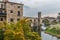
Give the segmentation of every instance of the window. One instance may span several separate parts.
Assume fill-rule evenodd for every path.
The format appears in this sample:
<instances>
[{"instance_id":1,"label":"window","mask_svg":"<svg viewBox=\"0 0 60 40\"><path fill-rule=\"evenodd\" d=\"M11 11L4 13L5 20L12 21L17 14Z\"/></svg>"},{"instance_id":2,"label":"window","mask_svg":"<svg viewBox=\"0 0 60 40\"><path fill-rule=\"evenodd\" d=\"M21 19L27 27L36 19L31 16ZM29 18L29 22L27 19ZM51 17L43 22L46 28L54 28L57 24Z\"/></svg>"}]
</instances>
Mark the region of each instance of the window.
<instances>
[{"instance_id":1,"label":"window","mask_svg":"<svg viewBox=\"0 0 60 40\"><path fill-rule=\"evenodd\" d=\"M18 16L20 16L20 11L18 11Z\"/></svg>"},{"instance_id":2,"label":"window","mask_svg":"<svg viewBox=\"0 0 60 40\"><path fill-rule=\"evenodd\" d=\"M17 21L21 20L19 19L18 17Z\"/></svg>"},{"instance_id":3,"label":"window","mask_svg":"<svg viewBox=\"0 0 60 40\"><path fill-rule=\"evenodd\" d=\"M10 13L13 13L13 10L11 10Z\"/></svg>"},{"instance_id":4,"label":"window","mask_svg":"<svg viewBox=\"0 0 60 40\"><path fill-rule=\"evenodd\" d=\"M3 4L1 4L1 8L3 8Z\"/></svg>"},{"instance_id":5,"label":"window","mask_svg":"<svg viewBox=\"0 0 60 40\"><path fill-rule=\"evenodd\" d=\"M1 18L1 21L3 21L3 18Z\"/></svg>"},{"instance_id":6,"label":"window","mask_svg":"<svg viewBox=\"0 0 60 40\"><path fill-rule=\"evenodd\" d=\"M20 6L17 7L20 8Z\"/></svg>"},{"instance_id":7,"label":"window","mask_svg":"<svg viewBox=\"0 0 60 40\"><path fill-rule=\"evenodd\" d=\"M11 22L13 22L13 19L10 19Z\"/></svg>"}]
</instances>

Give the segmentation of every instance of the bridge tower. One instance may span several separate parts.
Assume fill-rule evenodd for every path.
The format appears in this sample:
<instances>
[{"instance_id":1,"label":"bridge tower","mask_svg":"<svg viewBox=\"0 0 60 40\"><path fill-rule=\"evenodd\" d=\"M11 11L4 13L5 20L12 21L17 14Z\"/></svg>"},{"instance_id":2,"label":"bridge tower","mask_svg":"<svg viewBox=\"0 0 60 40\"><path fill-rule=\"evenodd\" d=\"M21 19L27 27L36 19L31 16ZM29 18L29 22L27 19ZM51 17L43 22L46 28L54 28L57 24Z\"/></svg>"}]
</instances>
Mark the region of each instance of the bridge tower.
<instances>
[{"instance_id":1,"label":"bridge tower","mask_svg":"<svg viewBox=\"0 0 60 40\"><path fill-rule=\"evenodd\" d=\"M41 37L41 12L38 12L38 24L37 31L38 29L38 33Z\"/></svg>"}]
</instances>

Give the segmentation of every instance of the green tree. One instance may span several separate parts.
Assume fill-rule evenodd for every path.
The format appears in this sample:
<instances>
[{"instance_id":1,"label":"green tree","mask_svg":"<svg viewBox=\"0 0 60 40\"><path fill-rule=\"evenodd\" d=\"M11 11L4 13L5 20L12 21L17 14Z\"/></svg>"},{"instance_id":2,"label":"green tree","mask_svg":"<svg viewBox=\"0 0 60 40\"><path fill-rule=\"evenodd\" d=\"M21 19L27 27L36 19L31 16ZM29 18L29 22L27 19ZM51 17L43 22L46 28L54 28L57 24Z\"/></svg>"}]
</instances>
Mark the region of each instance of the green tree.
<instances>
[{"instance_id":1,"label":"green tree","mask_svg":"<svg viewBox=\"0 0 60 40\"><path fill-rule=\"evenodd\" d=\"M38 33L34 32L31 31L30 23L28 19L24 18L26 19L23 19L16 23L16 24L12 22L13 23L1 22L0 23L0 40L41 40L40 35L39 37Z\"/></svg>"},{"instance_id":2,"label":"green tree","mask_svg":"<svg viewBox=\"0 0 60 40\"><path fill-rule=\"evenodd\" d=\"M49 26L50 25L50 21L47 19L45 19L41 22L45 24L45 26Z\"/></svg>"},{"instance_id":3,"label":"green tree","mask_svg":"<svg viewBox=\"0 0 60 40\"><path fill-rule=\"evenodd\" d=\"M54 24L54 25L58 23L56 20L54 20L50 23L53 24Z\"/></svg>"},{"instance_id":4,"label":"green tree","mask_svg":"<svg viewBox=\"0 0 60 40\"><path fill-rule=\"evenodd\" d=\"M22 25L25 37L26 40L41 40L40 35L39 37L38 33L34 32L31 31L31 27L30 26L29 27L30 23L28 19L22 19L24 20L20 20L22 21L19 23L24 24ZM21 22L22 22L23 23L21 23Z\"/></svg>"}]
</instances>

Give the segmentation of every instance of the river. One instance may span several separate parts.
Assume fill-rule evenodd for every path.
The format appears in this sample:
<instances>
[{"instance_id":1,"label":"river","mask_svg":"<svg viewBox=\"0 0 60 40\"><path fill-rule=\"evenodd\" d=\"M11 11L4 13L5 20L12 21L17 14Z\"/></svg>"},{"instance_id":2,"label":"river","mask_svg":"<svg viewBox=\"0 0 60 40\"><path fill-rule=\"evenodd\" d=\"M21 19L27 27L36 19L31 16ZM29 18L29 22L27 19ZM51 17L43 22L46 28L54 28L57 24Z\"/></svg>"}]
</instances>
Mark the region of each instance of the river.
<instances>
[{"instance_id":1,"label":"river","mask_svg":"<svg viewBox=\"0 0 60 40\"><path fill-rule=\"evenodd\" d=\"M58 39L58 38L51 35L47 34L43 31L41 32L42 40L59 40L60 40L60 39Z\"/></svg>"}]
</instances>

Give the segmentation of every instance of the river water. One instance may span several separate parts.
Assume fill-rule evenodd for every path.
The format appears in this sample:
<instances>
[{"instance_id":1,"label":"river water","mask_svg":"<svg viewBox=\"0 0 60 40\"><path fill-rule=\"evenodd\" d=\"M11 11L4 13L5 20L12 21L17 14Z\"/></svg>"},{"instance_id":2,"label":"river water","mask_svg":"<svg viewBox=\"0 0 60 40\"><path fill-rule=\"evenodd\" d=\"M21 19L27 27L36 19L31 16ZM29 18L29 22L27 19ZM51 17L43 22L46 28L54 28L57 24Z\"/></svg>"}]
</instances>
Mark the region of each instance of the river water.
<instances>
[{"instance_id":1,"label":"river water","mask_svg":"<svg viewBox=\"0 0 60 40\"><path fill-rule=\"evenodd\" d=\"M51 35L47 34L43 31L41 32L42 40L59 40L60 40L60 39L58 39L58 38Z\"/></svg>"}]
</instances>

